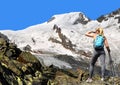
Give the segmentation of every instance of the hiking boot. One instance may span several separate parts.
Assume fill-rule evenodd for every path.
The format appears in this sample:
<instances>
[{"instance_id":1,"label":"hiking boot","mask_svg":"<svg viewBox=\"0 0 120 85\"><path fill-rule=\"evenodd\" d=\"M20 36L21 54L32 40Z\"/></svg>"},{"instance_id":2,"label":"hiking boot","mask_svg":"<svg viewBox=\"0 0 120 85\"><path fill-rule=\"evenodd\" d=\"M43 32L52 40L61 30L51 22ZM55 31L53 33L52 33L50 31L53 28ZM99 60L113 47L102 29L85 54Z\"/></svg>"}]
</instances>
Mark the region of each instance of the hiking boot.
<instances>
[{"instance_id":1,"label":"hiking boot","mask_svg":"<svg viewBox=\"0 0 120 85\"><path fill-rule=\"evenodd\" d=\"M91 78L89 78L85 81L89 83L93 81Z\"/></svg>"}]
</instances>

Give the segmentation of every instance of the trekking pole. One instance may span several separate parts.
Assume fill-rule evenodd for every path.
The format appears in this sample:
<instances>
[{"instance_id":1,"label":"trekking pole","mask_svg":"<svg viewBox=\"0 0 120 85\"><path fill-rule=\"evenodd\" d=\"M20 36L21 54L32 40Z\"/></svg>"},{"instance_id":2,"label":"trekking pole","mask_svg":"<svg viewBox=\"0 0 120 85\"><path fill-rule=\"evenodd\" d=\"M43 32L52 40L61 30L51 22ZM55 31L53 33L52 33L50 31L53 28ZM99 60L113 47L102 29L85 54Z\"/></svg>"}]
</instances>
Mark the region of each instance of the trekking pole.
<instances>
[{"instance_id":1,"label":"trekking pole","mask_svg":"<svg viewBox=\"0 0 120 85\"><path fill-rule=\"evenodd\" d=\"M115 76L114 64L113 63L110 52L109 54L109 60L110 68L112 72L112 76Z\"/></svg>"},{"instance_id":2,"label":"trekking pole","mask_svg":"<svg viewBox=\"0 0 120 85\"><path fill-rule=\"evenodd\" d=\"M111 71L113 81L112 79L112 85L115 85L114 80L115 72L113 62L111 56L110 52L109 54L108 52L109 58L110 69Z\"/></svg>"}]
</instances>

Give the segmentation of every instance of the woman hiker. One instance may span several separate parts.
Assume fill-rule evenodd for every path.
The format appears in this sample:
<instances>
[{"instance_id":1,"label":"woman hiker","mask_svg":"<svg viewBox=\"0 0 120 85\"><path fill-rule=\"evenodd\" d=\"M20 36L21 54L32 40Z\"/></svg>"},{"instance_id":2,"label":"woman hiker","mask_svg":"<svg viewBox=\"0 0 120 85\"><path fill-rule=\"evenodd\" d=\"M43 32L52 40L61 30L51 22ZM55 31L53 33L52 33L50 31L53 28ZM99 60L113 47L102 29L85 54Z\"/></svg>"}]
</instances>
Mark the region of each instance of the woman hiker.
<instances>
[{"instance_id":1,"label":"woman hiker","mask_svg":"<svg viewBox=\"0 0 120 85\"><path fill-rule=\"evenodd\" d=\"M93 80L92 79L94 68L94 66L99 56L100 59L101 67L101 74L102 72L101 77L101 81L104 81L105 75L105 55L104 44L109 54L110 52L110 50L109 45L107 39L104 35L103 29L101 28L97 28L95 32L91 31L90 31L86 33L85 34L85 35L94 39L93 44L94 49L94 53L90 62L89 74L89 78L85 81L88 82L92 82Z\"/></svg>"}]
</instances>

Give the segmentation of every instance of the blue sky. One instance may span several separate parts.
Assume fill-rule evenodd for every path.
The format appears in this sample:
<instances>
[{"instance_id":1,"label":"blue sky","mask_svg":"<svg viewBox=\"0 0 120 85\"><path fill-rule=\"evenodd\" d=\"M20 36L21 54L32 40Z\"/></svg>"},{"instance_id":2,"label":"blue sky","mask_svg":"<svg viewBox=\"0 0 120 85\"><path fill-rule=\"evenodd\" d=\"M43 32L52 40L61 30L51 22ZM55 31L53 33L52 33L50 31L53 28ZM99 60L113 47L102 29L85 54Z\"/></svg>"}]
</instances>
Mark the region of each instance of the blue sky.
<instances>
[{"instance_id":1,"label":"blue sky","mask_svg":"<svg viewBox=\"0 0 120 85\"><path fill-rule=\"evenodd\" d=\"M6 30L4 29L13 30L17 30L24 29L29 26L42 23L50 19L53 15L66 13L73 12L81 12L85 14L85 15L91 19L95 19L102 15L109 13L118 9L119 7L120 9L120 0L0 0L0 30Z\"/></svg>"}]
</instances>

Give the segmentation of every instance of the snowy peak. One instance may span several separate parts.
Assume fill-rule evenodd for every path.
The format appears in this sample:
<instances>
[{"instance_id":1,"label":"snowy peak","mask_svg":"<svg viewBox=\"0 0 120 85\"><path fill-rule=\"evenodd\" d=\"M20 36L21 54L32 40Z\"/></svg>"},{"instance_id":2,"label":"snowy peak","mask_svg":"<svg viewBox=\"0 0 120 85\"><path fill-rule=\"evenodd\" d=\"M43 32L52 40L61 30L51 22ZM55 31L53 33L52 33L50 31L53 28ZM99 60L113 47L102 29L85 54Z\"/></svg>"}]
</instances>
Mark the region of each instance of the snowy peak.
<instances>
[{"instance_id":1,"label":"snowy peak","mask_svg":"<svg viewBox=\"0 0 120 85\"><path fill-rule=\"evenodd\" d=\"M67 13L63 14L55 15L49 20L48 21L47 23L53 23L66 24L72 24L73 25L81 23L82 24L86 24L91 20L87 18L83 13L77 12L70 12L72 13Z\"/></svg>"},{"instance_id":2,"label":"snowy peak","mask_svg":"<svg viewBox=\"0 0 120 85\"><path fill-rule=\"evenodd\" d=\"M116 26L118 30L120 27L120 9L117 10L112 12L106 15L104 15L100 16L97 20L100 24L101 22L101 26L104 28L108 28L112 26Z\"/></svg>"},{"instance_id":3,"label":"snowy peak","mask_svg":"<svg viewBox=\"0 0 120 85\"><path fill-rule=\"evenodd\" d=\"M120 7L119 9L112 12L106 15L104 15L100 16L97 20L100 22L104 21L108 21L109 19L113 18L118 20L118 23L120 23Z\"/></svg>"}]
</instances>

